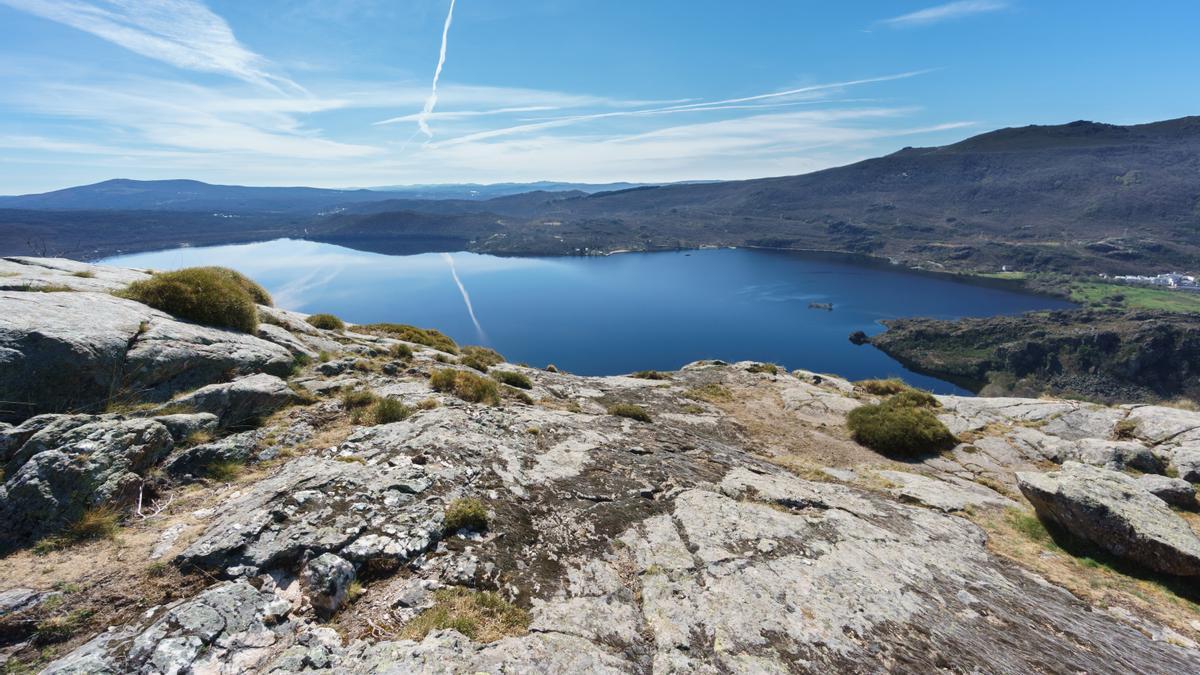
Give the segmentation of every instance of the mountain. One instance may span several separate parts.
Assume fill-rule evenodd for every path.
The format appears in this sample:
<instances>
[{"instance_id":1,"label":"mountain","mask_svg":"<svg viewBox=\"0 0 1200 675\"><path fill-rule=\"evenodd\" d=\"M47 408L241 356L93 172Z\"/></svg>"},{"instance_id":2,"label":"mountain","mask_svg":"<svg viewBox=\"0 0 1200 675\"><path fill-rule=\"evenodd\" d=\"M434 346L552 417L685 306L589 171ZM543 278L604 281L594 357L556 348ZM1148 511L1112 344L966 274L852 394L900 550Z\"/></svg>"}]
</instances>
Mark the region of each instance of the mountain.
<instances>
[{"instance_id":1,"label":"mountain","mask_svg":"<svg viewBox=\"0 0 1200 675\"><path fill-rule=\"evenodd\" d=\"M261 212L307 212L331 207L342 203L380 201L395 198L395 194L362 189L356 190L337 190L303 187L258 187L214 185L192 180L166 180L144 181L114 179L95 184L31 195L0 197L0 208L41 210L109 210L180 211L220 211L234 213Z\"/></svg>"},{"instance_id":2,"label":"mountain","mask_svg":"<svg viewBox=\"0 0 1200 675\"><path fill-rule=\"evenodd\" d=\"M1200 268L1200 116L1147 124L1124 126L1088 122L1003 129L940 147L903 149L890 155L804 175L729 182L643 186L605 191L537 191L488 199L422 200L388 192L213 186L187 181L144 182L116 181L40 195L0 199L1 219L24 232L37 231L47 216L28 209L62 209L50 251L76 256L112 249L105 236L128 218L113 210L109 227L80 228L68 211L82 208L275 214L279 236L295 234L361 247L364 228L391 250L412 250L431 237L465 242L469 250L506 255L574 255L626 250L661 250L714 245L829 250L873 255L931 269L989 271L1005 266L1015 270L1122 273ZM0 230L0 253L28 253L23 240ZM184 222L175 235L183 242L197 238ZM169 245L169 238L140 241L142 249ZM438 220L428 216L472 216Z\"/></svg>"},{"instance_id":3,"label":"mountain","mask_svg":"<svg viewBox=\"0 0 1200 675\"><path fill-rule=\"evenodd\" d=\"M390 192L408 199L430 199L483 200L537 191L548 192L571 192L592 193L644 186L650 184L624 182L599 184L546 181L539 181L530 183L460 184L395 185L369 188L370 190Z\"/></svg>"}]
</instances>

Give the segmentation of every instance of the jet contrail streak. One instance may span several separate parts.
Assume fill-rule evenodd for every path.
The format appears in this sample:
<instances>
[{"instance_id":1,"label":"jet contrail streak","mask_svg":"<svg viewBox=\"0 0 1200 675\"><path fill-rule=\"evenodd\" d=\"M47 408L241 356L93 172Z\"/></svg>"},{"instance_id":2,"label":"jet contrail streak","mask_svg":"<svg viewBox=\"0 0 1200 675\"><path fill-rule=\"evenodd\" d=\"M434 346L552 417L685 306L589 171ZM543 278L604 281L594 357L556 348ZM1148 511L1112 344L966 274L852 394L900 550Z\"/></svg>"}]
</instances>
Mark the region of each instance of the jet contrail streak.
<instances>
[{"instance_id":1,"label":"jet contrail streak","mask_svg":"<svg viewBox=\"0 0 1200 675\"><path fill-rule=\"evenodd\" d=\"M437 102L437 87L446 60L448 36L452 21L455 4L455 0L451 0L449 10L444 25L439 58L432 81L431 92L425 103L423 110L417 117L418 128L428 138L432 138L432 133L428 125L428 118L433 112Z\"/></svg>"},{"instance_id":2,"label":"jet contrail streak","mask_svg":"<svg viewBox=\"0 0 1200 675\"><path fill-rule=\"evenodd\" d=\"M442 253L443 257L449 265L452 276L460 291L470 317L476 329L481 341L486 341L486 336L474 311L470 297L464 285L459 278L452 255L448 253Z\"/></svg>"}]
</instances>

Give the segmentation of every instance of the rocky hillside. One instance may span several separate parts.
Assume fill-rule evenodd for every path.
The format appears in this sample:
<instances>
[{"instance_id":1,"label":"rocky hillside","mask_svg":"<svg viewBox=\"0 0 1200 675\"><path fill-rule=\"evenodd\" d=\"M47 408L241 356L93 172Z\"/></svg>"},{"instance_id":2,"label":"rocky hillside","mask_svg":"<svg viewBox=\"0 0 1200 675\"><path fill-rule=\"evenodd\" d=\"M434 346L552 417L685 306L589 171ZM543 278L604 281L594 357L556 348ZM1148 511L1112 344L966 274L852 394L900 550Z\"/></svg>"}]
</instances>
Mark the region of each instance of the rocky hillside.
<instances>
[{"instance_id":1,"label":"rocky hillside","mask_svg":"<svg viewBox=\"0 0 1200 675\"><path fill-rule=\"evenodd\" d=\"M1200 400L1200 315L1165 312L1092 310L1026 314L1018 317L967 318L954 321L907 319L885 321L888 330L870 340L877 347L913 369L945 379L985 395L1067 395L1102 401L1149 401L1183 399Z\"/></svg>"},{"instance_id":2,"label":"rocky hillside","mask_svg":"<svg viewBox=\"0 0 1200 675\"><path fill-rule=\"evenodd\" d=\"M1200 413L1155 406L1105 407L1066 400L896 396L925 405L956 440L942 452L887 457L855 442L846 415L872 406L888 388L752 363L697 362L676 372L590 378L509 363L486 349L458 348L434 333L398 326L346 326L260 305L255 334L201 326L110 293L149 274L47 259L9 259L0 267L0 394L10 424L0 424L0 519L0 656L9 672L87 673L730 672L1193 672L1200 671L1199 540L1194 483L1200 480Z\"/></svg>"}]
</instances>

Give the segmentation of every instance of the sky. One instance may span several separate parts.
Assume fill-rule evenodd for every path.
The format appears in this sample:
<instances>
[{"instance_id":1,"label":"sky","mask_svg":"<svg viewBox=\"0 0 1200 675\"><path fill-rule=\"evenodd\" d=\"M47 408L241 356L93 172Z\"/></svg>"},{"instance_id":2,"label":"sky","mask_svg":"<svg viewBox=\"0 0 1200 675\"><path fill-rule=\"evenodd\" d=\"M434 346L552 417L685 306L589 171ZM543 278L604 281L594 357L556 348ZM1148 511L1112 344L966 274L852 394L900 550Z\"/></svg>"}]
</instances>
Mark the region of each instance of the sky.
<instances>
[{"instance_id":1,"label":"sky","mask_svg":"<svg viewBox=\"0 0 1200 675\"><path fill-rule=\"evenodd\" d=\"M1135 3L1111 0L905 0L837 2L826 0L452 0L424 0L0 0L0 195L38 192L114 178L189 178L224 184L353 187L410 184L552 180L589 182L735 179L804 173L916 146L940 145L1003 126L1064 123L1078 119L1130 124L1200 113L1196 68L1200 61L1200 3L1188 0Z\"/></svg>"}]
</instances>

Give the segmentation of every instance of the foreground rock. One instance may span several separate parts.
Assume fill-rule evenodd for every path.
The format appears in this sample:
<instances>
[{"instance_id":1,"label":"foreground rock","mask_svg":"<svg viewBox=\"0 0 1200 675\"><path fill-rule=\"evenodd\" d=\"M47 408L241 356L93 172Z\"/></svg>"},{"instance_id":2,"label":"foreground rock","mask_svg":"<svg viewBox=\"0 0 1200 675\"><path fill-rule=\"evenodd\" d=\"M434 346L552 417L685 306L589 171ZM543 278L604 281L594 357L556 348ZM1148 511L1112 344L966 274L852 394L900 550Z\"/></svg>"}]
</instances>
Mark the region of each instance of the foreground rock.
<instances>
[{"instance_id":1,"label":"foreground rock","mask_svg":"<svg viewBox=\"0 0 1200 675\"><path fill-rule=\"evenodd\" d=\"M48 415L31 419L8 434L15 440L5 468L5 481L0 490L0 520L5 526L0 532L0 551L57 531L78 519L88 508L132 502L146 475L172 448L175 442L167 428L155 420L128 420L82 415L64 416Z\"/></svg>"},{"instance_id":2,"label":"foreground rock","mask_svg":"<svg viewBox=\"0 0 1200 675\"><path fill-rule=\"evenodd\" d=\"M1061 470L1044 474L1022 473L1018 475L1020 489L1042 517L1055 523L1069 532L1118 556L1160 573L1184 576L1200 576L1200 540L1185 521L1171 511L1165 502L1144 489L1137 481L1123 474L1068 461Z\"/></svg>"},{"instance_id":3,"label":"foreground rock","mask_svg":"<svg viewBox=\"0 0 1200 675\"><path fill-rule=\"evenodd\" d=\"M164 401L174 393L227 379L229 374L264 372L285 376L294 360L288 350L254 336L182 322L147 306L101 293L39 293L0 291L0 402L0 420L19 421L42 412L101 411L110 404L144 400Z\"/></svg>"},{"instance_id":4,"label":"foreground rock","mask_svg":"<svg viewBox=\"0 0 1200 675\"><path fill-rule=\"evenodd\" d=\"M209 385L172 400L166 407L212 414L218 418L220 427L235 427L256 421L295 401L296 397L285 381L272 375L261 373L240 378L231 382Z\"/></svg>"}]
</instances>

